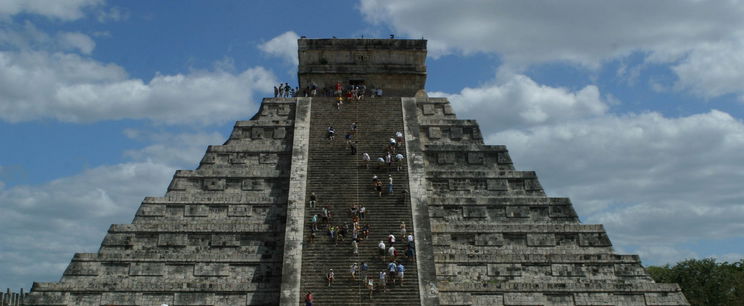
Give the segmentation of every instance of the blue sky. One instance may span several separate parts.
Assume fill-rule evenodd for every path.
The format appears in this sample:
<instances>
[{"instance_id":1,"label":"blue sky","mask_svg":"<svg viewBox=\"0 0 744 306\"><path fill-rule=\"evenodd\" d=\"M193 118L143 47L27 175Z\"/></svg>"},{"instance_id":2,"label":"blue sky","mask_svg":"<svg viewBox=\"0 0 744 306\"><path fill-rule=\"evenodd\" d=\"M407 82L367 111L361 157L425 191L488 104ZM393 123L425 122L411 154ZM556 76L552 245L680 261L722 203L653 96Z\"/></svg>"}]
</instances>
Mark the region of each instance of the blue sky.
<instances>
[{"instance_id":1,"label":"blue sky","mask_svg":"<svg viewBox=\"0 0 744 306\"><path fill-rule=\"evenodd\" d=\"M744 258L744 120L744 3L737 1L664 0L660 1L506 1L380 0L300 2L278 1L192 1L8 0L0 2L0 202L0 287L29 288L32 281L57 281L74 252L96 252L109 224L130 222L143 197L163 195L175 169L194 169L208 145L223 143L236 120L249 119L277 82L296 83L296 38L361 37L427 38L429 42L427 89L431 95L448 97L461 118L477 118L489 144L507 144L518 169L536 170L549 196L570 196L583 222L604 224L618 252L640 254L645 265L671 263L687 258L713 257L731 261Z\"/></svg>"}]
</instances>

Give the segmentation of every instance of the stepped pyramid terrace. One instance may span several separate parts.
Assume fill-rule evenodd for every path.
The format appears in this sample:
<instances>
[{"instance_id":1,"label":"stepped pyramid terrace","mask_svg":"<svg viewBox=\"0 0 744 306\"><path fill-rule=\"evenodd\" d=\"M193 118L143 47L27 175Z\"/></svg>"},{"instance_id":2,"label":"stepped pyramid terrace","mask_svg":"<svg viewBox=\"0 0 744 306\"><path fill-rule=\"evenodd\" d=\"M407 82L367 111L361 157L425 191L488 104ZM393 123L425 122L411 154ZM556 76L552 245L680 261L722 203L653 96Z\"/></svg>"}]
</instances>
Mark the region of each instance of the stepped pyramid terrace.
<instances>
[{"instance_id":1,"label":"stepped pyramid terrace","mask_svg":"<svg viewBox=\"0 0 744 306\"><path fill-rule=\"evenodd\" d=\"M425 91L427 40L379 39L313 39L299 38L299 94L295 97L265 98L253 119L237 122L225 144L209 146L195 170L177 170L163 197L145 197L130 224L112 224L97 253L76 253L58 283L34 283L31 292L20 296L23 305L304 305L309 291L318 305L689 305L677 284L656 284L642 266L638 255L616 254L602 225L581 224L569 198L548 197L535 172L516 169L505 145L485 145L477 121L458 118L446 98L428 97ZM402 282L395 273L386 273L393 257L405 268ZM345 97L350 88L366 88L361 99ZM352 264L369 266L352 278ZM337 106L336 88L340 85L345 102ZM329 227L345 228L330 239ZM328 139L328 127L334 127L336 139ZM380 178L379 192L373 184L373 176ZM326 279L331 269L335 272L332 284ZM373 283L373 292L368 289L366 275ZM386 161L386 151L392 151L390 164ZM362 159L363 152L371 156L369 163ZM396 243L390 243L389 234L396 236ZM382 255L377 244L386 244ZM397 250L388 256L391 245ZM380 272L388 279L379 281Z\"/></svg>"}]
</instances>

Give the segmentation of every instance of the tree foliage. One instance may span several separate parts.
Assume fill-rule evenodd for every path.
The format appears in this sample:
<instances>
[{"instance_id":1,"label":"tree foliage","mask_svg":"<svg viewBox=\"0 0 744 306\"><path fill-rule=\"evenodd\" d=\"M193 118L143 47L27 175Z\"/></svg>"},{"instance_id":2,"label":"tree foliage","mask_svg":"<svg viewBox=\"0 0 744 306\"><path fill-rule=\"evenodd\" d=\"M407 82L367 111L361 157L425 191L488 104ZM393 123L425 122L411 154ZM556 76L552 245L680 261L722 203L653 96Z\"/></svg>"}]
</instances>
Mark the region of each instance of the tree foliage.
<instances>
[{"instance_id":1,"label":"tree foliage","mask_svg":"<svg viewBox=\"0 0 744 306\"><path fill-rule=\"evenodd\" d=\"M707 259L691 259L679 262L673 266L668 265L662 266L651 266L646 269L657 283L678 283L688 301L691 305L744 305L744 259L734 263L718 262L712 258Z\"/></svg>"}]
</instances>

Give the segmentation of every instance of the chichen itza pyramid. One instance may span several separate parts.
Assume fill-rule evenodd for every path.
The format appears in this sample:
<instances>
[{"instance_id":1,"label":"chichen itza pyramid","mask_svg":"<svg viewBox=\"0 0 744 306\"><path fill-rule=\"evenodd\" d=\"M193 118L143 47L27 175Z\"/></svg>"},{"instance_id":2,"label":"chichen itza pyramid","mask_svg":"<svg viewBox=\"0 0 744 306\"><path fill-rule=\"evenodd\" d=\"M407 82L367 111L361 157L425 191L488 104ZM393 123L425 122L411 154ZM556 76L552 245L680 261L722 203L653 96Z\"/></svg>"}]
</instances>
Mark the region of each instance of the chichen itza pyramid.
<instances>
[{"instance_id":1,"label":"chichen itza pyramid","mask_svg":"<svg viewBox=\"0 0 744 306\"><path fill-rule=\"evenodd\" d=\"M297 97L265 98L253 119L237 122L225 144L209 146L196 170L177 170L164 196L144 198L131 224L112 224L97 253L76 253L58 283L35 283L22 304L32 305L304 305L305 294L311 290L318 305L689 305L677 284L656 284L649 276L636 255L616 254L602 225L581 224L568 198L547 197L534 171L516 170L505 145L486 145L475 120L458 119L446 98L428 97L423 90L426 80L426 40L389 39L299 39L299 43L299 88L318 87L315 97L303 89ZM378 243L392 233L398 237L399 262L406 267L404 282L381 288L377 273L386 269L390 258L378 254ZM324 206L334 213L329 224L350 227L343 241L330 241L325 225L321 225L311 243L311 215L321 214ZM360 101L347 101L337 110L335 97L324 95L337 84L365 86L368 94ZM352 253L351 206L365 206L366 215L359 225L369 224L369 235L358 243L358 254ZM385 155L386 146L397 130L404 134L394 150L406 157L400 165L379 165L374 159ZM366 262L377 289L370 295L361 276L352 281L351 264ZM384 185L381 197L372 185L372 175L394 181L392 194ZM358 153L352 155L344 137L353 121L359 126L352 138ZM415 240L409 245L400 234L402 221ZM329 125L337 130L335 141L326 138ZM326 276L333 268L336 280L328 287ZM374 160L366 166L360 154L368 152ZM318 194L317 206L310 207L310 192ZM376 87L384 90L381 97L369 96ZM415 249L415 256L405 256L408 247Z\"/></svg>"}]
</instances>

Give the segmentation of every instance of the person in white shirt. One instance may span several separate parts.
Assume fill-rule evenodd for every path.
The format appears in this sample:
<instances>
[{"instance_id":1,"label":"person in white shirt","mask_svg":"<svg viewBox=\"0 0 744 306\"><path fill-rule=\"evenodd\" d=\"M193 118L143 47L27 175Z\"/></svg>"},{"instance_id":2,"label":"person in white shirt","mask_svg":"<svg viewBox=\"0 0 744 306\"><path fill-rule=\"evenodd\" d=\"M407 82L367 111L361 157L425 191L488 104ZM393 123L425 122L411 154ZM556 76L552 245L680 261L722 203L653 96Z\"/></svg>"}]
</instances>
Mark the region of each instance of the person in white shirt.
<instances>
[{"instance_id":1,"label":"person in white shirt","mask_svg":"<svg viewBox=\"0 0 744 306\"><path fill-rule=\"evenodd\" d=\"M362 158L364 162L365 166L365 168L369 169L369 165L370 157L368 153L364 152L362 155Z\"/></svg>"}]
</instances>

